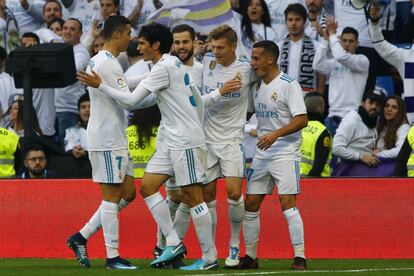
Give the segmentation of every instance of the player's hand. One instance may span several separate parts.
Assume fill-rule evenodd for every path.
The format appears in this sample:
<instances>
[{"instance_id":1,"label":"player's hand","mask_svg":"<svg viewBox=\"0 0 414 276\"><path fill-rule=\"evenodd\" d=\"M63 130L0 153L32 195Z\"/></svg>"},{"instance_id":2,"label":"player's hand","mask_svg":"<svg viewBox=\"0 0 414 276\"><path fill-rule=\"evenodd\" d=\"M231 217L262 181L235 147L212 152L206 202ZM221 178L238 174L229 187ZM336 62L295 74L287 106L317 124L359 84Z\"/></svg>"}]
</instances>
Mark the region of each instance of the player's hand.
<instances>
[{"instance_id":1,"label":"player's hand","mask_svg":"<svg viewBox=\"0 0 414 276\"><path fill-rule=\"evenodd\" d=\"M369 11L369 16L371 20L372 24L377 25L379 21L381 15L380 14L380 7L377 5L374 4L370 6Z\"/></svg>"},{"instance_id":2,"label":"player's hand","mask_svg":"<svg viewBox=\"0 0 414 276\"><path fill-rule=\"evenodd\" d=\"M224 84L219 90L220 94L223 96L229 93L239 91L241 88L241 80L236 79L232 79L224 83Z\"/></svg>"},{"instance_id":3,"label":"player's hand","mask_svg":"<svg viewBox=\"0 0 414 276\"><path fill-rule=\"evenodd\" d=\"M263 150L267 150L278 138L279 137L277 133L278 132L270 132L272 133L268 133L260 137L258 137L258 141L257 145L259 149Z\"/></svg>"},{"instance_id":4,"label":"player's hand","mask_svg":"<svg viewBox=\"0 0 414 276\"><path fill-rule=\"evenodd\" d=\"M379 165L380 164L380 160L375 156L370 154L363 154L361 157L361 161L367 165L371 167L375 167Z\"/></svg>"},{"instance_id":5,"label":"player's hand","mask_svg":"<svg viewBox=\"0 0 414 276\"><path fill-rule=\"evenodd\" d=\"M80 70L77 74L77 78L80 82L82 84L86 86L95 87L93 88L98 88L102 82L102 81L99 75L93 70L92 70L91 74L85 73L87 72Z\"/></svg>"}]
</instances>

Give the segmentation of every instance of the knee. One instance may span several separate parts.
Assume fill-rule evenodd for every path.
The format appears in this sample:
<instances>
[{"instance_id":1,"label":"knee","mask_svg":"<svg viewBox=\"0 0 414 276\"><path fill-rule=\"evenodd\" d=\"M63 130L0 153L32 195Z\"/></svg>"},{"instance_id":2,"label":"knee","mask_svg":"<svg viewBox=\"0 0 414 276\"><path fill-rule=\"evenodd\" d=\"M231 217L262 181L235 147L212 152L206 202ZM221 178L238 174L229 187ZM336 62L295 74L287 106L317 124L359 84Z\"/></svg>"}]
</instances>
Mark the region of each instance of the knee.
<instances>
[{"instance_id":1,"label":"knee","mask_svg":"<svg viewBox=\"0 0 414 276\"><path fill-rule=\"evenodd\" d=\"M182 196L179 190L175 191L169 191L167 192L168 198L171 201L177 204L181 203L182 199Z\"/></svg>"},{"instance_id":2,"label":"knee","mask_svg":"<svg viewBox=\"0 0 414 276\"><path fill-rule=\"evenodd\" d=\"M244 203L245 205L245 210L249 212L255 212L259 211L260 207L260 202L257 201L251 198L247 197Z\"/></svg>"},{"instance_id":3,"label":"knee","mask_svg":"<svg viewBox=\"0 0 414 276\"><path fill-rule=\"evenodd\" d=\"M242 195L241 192L242 191L229 191L227 194L228 199L235 200L233 201L238 201Z\"/></svg>"},{"instance_id":4,"label":"knee","mask_svg":"<svg viewBox=\"0 0 414 276\"><path fill-rule=\"evenodd\" d=\"M203 193L203 197L205 202L211 202L215 200L216 198L216 193L213 191L208 190L204 190Z\"/></svg>"},{"instance_id":5,"label":"knee","mask_svg":"<svg viewBox=\"0 0 414 276\"><path fill-rule=\"evenodd\" d=\"M282 208L282 212L283 211L296 207L296 197L294 196L280 196L279 199Z\"/></svg>"}]
</instances>

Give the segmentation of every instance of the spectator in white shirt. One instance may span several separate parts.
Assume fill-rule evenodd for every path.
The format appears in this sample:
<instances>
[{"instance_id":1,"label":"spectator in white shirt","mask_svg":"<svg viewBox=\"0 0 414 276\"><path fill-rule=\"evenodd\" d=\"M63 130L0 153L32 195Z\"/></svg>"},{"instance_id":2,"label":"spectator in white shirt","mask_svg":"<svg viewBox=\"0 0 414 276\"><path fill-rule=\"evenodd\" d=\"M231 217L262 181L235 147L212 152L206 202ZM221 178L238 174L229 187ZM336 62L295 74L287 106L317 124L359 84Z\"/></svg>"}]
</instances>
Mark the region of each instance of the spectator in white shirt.
<instances>
[{"instance_id":1,"label":"spectator in white shirt","mask_svg":"<svg viewBox=\"0 0 414 276\"><path fill-rule=\"evenodd\" d=\"M410 128L407 117L405 107L405 102L398 96L394 95L388 97L385 102L383 110L380 114L379 124L377 129L379 134L379 137L376 145L376 149L372 152L378 157L385 158L396 158L403 144L408 132Z\"/></svg>"},{"instance_id":2,"label":"spectator in white shirt","mask_svg":"<svg viewBox=\"0 0 414 276\"><path fill-rule=\"evenodd\" d=\"M325 32L325 39L321 47L320 51L316 53L314 60L313 67L319 73L329 76L329 89L328 93L329 103L329 114L325 121L325 125L334 137L337 128L342 118L351 110L357 110L362 99L368 75L369 67L369 60L365 55L355 54L358 44L358 31L351 27L348 27L343 30L339 40L336 33L337 26L333 18L328 18L327 25ZM328 50L330 48L333 58L328 59Z\"/></svg>"},{"instance_id":3,"label":"spectator in white shirt","mask_svg":"<svg viewBox=\"0 0 414 276\"><path fill-rule=\"evenodd\" d=\"M55 88L55 96L56 116L59 136L62 143L65 135L65 130L76 125L78 120L77 102L81 95L85 93L84 87L79 82L75 82L74 84L61 88ZM82 24L78 19L70 18L65 23L62 32L62 37L66 43L73 45L74 56L76 68L76 71L84 70L86 67L90 57L87 49L80 41L82 33Z\"/></svg>"},{"instance_id":4,"label":"spectator in white shirt","mask_svg":"<svg viewBox=\"0 0 414 276\"><path fill-rule=\"evenodd\" d=\"M326 26L326 22L328 15L324 10L324 6L325 0L306 0L306 4L308 12L308 18L309 20L306 27L305 32L308 36L314 40L320 41L323 40L324 30Z\"/></svg>"},{"instance_id":5,"label":"spectator in white shirt","mask_svg":"<svg viewBox=\"0 0 414 276\"><path fill-rule=\"evenodd\" d=\"M48 23L47 27L56 34L56 35L61 36L62 31L63 27L63 26L65 22L63 19L59 18L55 18Z\"/></svg>"}]
</instances>

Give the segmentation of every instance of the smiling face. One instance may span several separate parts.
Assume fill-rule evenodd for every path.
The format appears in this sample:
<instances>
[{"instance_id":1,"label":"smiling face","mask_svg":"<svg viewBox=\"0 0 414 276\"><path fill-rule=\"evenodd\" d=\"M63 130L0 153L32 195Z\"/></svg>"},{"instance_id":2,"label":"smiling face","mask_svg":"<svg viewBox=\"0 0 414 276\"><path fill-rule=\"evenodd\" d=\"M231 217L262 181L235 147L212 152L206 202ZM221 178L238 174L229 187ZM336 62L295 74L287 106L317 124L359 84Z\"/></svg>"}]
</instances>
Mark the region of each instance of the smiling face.
<instances>
[{"instance_id":1,"label":"smiling face","mask_svg":"<svg viewBox=\"0 0 414 276\"><path fill-rule=\"evenodd\" d=\"M69 19L64 24L62 32L62 36L65 42L69 44L74 45L78 44L80 42L80 38L82 34L81 28L79 23L77 20Z\"/></svg>"},{"instance_id":2,"label":"smiling face","mask_svg":"<svg viewBox=\"0 0 414 276\"><path fill-rule=\"evenodd\" d=\"M194 50L194 42L191 37L191 35L189 32L185 31L186 32L174 33L173 34L173 52L184 64L193 56Z\"/></svg>"}]
</instances>

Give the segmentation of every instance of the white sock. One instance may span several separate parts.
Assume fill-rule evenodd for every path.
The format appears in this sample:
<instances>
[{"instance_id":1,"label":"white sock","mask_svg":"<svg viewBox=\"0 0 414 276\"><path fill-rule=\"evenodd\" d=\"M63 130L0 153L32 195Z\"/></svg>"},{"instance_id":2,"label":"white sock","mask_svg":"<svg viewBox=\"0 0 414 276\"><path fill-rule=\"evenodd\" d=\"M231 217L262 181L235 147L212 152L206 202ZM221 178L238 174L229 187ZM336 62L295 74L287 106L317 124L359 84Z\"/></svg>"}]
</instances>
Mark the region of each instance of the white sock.
<instances>
[{"instance_id":1,"label":"white sock","mask_svg":"<svg viewBox=\"0 0 414 276\"><path fill-rule=\"evenodd\" d=\"M159 192L145 198L144 200L152 214L159 227L166 238L167 242L166 241L167 246L174 246L179 245L180 241L174 228L173 229L173 225L167 203Z\"/></svg>"},{"instance_id":2,"label":"white sock","mask_svg":"<svg viewBox=\"0 0 414 276\"><path fill-rule=\"evenodd\" d=\"M256 259L257 257L257 248L258 240L260 229L260 211L255 212L251 212L245 211L245 215L243 223L243 230L244 238L246 249L246 255L250 256L251 258Z\"/></svg>"},{"instance_id":3,"label":"white sock","mask_svg":"<svg viewBox=\"0 0 414 276\"><path fill-rule=\"evenodd\" d=\"M102 201L101 208L100 216L101 218L104 237L107 254L107 258L114 258L119 256L118 250L119 244L119 223L118 216L119 206L118 204L106 201Z\"/></svg>"},{"instance_id":4,"label":"white sock","mask_svg":"<svg viewBox=\"0 0 414 276\"><path fill-rule=\"evenodd\" d=\"M121 199L119 203L119 208L120 210L126 208L130 203L130 202L124 199Z\"/></svg>"},{"instance_id":5,"label":"white sock","mask_svg":"<svg viewBox=\"0 0 414 276\"><path fill-rule=\"evenodd\" d=\"M216 200L214 200L208 203L207 204L211 218L212 224L212 234L214 245L216 241L216 235L217 217L216 204Z\"/></svg>"},{"instance_id":6,"label":"white sock","mask_svg":"<svg viewBox=\"0 0 414 276\"><path fill-rule=\"evenodd\" d=\"M242 195L237 201L229 199L227 199L228 203L229 216L231 232L230 239L230 247L235 247L239 248L240 238L240 233L241 227L244 217L245 210L244 205L244 199Z\"/></svg>"},{"instance_id":7,"label":"white sock","mask_svg":"<svg viewBox=\"0 0 414 276\"><path fill-rule=\"evenodd\" d=\"M102 225L100 215L101 206L99 206L99 207L92 217L90 219L80 231L79 231L83 237L87 240L95 233L101 229ZM121 199L119 203L119 210L126 208L130 203L130 202L123 199Z\"/></svg>"},{"instance_id":8,"label":"white sock","mask_svg":"<svg viewBox=\"0 0 414 276\"><path fill-rule=\"evenodd\" d=\"M283 211L283 213L288 223L288 224L291 242L294 249L295 257L300 257L305 258L304 249L305 251L304 242L304 228L302 219L298 210L296 207Z\"/></svg>"},{"instance_id":9,"label":"white sock","mask_svg":"<svg viewBox=\"0 0 414 276\"><path fill-rule=\"evenodd\" d=\"M176 203L173 201L171 199L168 195L166 199L166 200L168 207L170 211L170 214L173 222L176 214L176 212L177 210L180 204L181 203Z\"/></svg>"},{"instance_id":10,"label":"white sock","mask_svg":"<svg viewBox=\"0 0 414 276\"><path fill-rule=\"evenodd\" d=\"M168 207L169 208L172 221L174 221L175 216L177 209L179 205L171 200L169 196L167 196L166 200ZM161 249L164 249L166 245L166 239L162 233L161 229L158 226L157 229L157 247Z\"/></svg>"},{"instance_id":11,"label":"white sock","mask_svg":"<svg viewBox=\"0 0 414 276\"><path fill-rule=\"evenodd\" d=\"M90 219L80 231L79 231L82 236L87 240L95 233L100 229L102 228L100 214L102 203Z\"/></svg>"},{"instance_id":12,"label":"white sock","mask_svg":"<svg viewBox=\"0 0 414 276\"><path fill-rule=\"evenodd\" d=\"M191 217L192 217L196 232L198 237L202 252L202 258L208 263L214 263L217 259L217 252L212 238L211 225L211 217L209 214L209 209L205 202L204 202L190 209Z\"/></svg>"},{"instance_id":13,"label":"white sock","mask_svg":"<svg viewBox=\"0 0 414 276\"><path fill-rule=\"evenodd\" d=\"M176 230L177 234L181 241L183 240L186 234L190 224L191 218L190 210L188 205L183 203L182 202L179 206L175 216L174 223L174 227Z\"/></svg>"}]
</instances>

